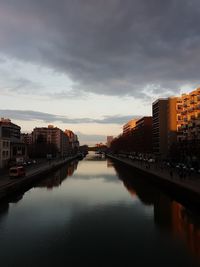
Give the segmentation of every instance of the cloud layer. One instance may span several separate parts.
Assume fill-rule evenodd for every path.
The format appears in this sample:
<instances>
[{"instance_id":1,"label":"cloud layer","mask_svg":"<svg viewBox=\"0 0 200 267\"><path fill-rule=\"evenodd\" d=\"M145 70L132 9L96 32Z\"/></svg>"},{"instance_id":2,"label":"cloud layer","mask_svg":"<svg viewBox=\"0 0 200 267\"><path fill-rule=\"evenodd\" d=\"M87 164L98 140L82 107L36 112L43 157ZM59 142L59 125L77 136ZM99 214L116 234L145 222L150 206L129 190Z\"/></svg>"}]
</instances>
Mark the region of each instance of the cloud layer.
<instances>
[{"instance_id":1,"label":"cloud layer","mask_svg":"<svg viewBox=\"0 0 200 267\"><path fill-rule=\"evenodd\" d=\"M199 0L170 0L166 1L158 0L103 0L99 1L89 0L62 0L58 1L52 0L0 0L0 51L7 56L49 67L59 72L67 74L74 82L73 91L83 91L111 95L129 95L139 98L145 98L149 93L153 94L170 92L177 93L182 85L198 85L199 81L200 47L200 4Z\"/></svg>"},{"instance_id":2,"label":"cloud layer","mask_svg":"<svg viewBox=\"0 0 200 267\"><path fill-rule=\"evenodd\" d=\"M132 115L122 116L118 115L112 116L105 116L101 119L85 118L69 118L65 116L51 114L42 112L27 110L6 110L0 109L0 117L4 117L7 118L7 117L14 120L29 121L42 121L46 123L50 123L57 122L72 124L88 123L109 124L123 124L129 120L133 118L137 118L140 116L130 116Z\"/></svg>"}]
</instances>

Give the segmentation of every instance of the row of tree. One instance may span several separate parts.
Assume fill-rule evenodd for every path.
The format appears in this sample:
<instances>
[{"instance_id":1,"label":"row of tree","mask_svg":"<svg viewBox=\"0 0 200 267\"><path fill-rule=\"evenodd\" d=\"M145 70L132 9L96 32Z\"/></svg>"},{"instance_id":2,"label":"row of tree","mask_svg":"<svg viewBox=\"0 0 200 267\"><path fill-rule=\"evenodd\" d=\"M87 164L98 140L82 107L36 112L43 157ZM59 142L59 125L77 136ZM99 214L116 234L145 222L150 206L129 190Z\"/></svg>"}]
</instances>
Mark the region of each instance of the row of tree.
<instances>
[{"instance_id":1,"label":"row of tree","mask_svg":"<svg viewBox=\"0 0 200 267\"><path fill-rule=\"evenodd\" d=\"M111 151L115 153L122 152L128 152L147 153L152 153L152 145L151 136L148 137L150 138L141 138L130 133L131 134L121 135L113 140L110 147Z\"/></svg>"}]
</instances>

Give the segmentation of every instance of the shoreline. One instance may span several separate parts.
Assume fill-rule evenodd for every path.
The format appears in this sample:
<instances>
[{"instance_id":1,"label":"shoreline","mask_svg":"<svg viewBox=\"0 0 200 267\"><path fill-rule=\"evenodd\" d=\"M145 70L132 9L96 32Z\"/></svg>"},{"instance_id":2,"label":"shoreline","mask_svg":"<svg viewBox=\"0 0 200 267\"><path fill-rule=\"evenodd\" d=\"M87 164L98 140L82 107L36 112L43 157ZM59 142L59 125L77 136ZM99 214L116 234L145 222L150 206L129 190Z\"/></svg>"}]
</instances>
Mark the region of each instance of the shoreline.
<instances>
[{"instance_id":1,"label":"shoreline","mask_svg":"<svg viewBox=\"0 0 200 267\"><path fill-rule=\"evenodd\" d=\"M108 154L106 156L111 159L117 161L122 164L127 165L138 171L136 172L147 176L149 176L144 178L148 178L147 182L150 182L149 181L154 185L159 187L174 197L183 201L181 202L190 202L196 205L200 205L200 179L191 180L191 179L180 180L179 178L175 177L172 178L168 172L154 169L153 168L147 169L143 166L129 159L121 158Z\"/></svg>"},{"instance_id":2,"label":"shoreline","mask_svg":"<svg viewBox=\"0 0 200 267\"><path fill-rule=\"evenodd\" d=\"M0 185L0 201L5 199L13 194L15 194L26 189L30 188L32 184L43 178L39 177L44 174L47 174L70 162L74 160L78 159L78 155L71 157L64 160L61 160L57 162L52 162L51 164L47 164L42 166L38 169L38 168L34 170L29 174L28 173L25 177L9 179L10 180L6 183Z\"/></svg>"}]
</instances>

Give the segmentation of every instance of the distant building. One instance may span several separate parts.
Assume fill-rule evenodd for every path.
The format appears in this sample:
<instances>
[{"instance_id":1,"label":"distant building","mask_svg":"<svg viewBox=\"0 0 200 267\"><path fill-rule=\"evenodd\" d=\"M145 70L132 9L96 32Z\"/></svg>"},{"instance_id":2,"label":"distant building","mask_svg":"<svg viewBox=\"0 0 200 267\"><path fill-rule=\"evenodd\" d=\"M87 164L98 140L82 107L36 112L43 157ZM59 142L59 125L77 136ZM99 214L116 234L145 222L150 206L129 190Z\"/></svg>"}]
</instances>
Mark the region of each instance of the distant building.
<instances>
[{"instance_id":1,"label":"distant building","mask_svg":"<svg viewBox=\"0 0 200 267\"><path fill-rule=\"evenodd\" d=\"M33 138L32 133L21 133L21 141L26 144L29 145L31 145L33 142Z\"/></svg>"},{"instance_id":2,"label":"distant building","mask_svg":"<svg viewBox=\"0 0 200 267\"><path fill-rule=\"evenodd\" d=\"M73 131L66 129L64 133L69 139L70 146L71 152L77 152L79 148L79 143L77 135L76 134L75 135Z\"/></svg>"},{"instance_id":3,"label":"distant building","mask_svg":"<svg viewBox=\"0 0 200 267\"><path fill-rule=\"evenodd\" d=\"M13 164L24 161L24 160L27 156L27 149L25 144L21 141L20 136L20 130L21 130L20 126L16 125L17 124L12 123L10 119L7 119L1 118L0 123L0 168L8 167L9 163L13 162Z\"/></svg>"},{"instance_id":4,"label":"distant building","mask_svg":"<svg viewBox=\"0 0 200 267\"><path fill-rule=\"evenodd\" d=\"M109 148L110 147L112 142L114 138L113 136L107 136L107 147Z\"/></svg>"},{"instance_id":5,"label":"distant building","mask_svg":"<svg viewBox=\"0 0 200 267\"><path fill-rule=\"evenodd\" d=\"M51 144L55 145L58 151L58 155L62 157L66 157L69 153L70 149L70 144L69 139L62 130L58 128L53 126L54 125L50 125L47 127L38 127L34 128L32 135L33 144L35 144L39 142L42 142L47 144Z\"/></svg>"},{"instance_id":6,"label":"distant building","mask_svg":"<svg viewBox=\"0 0 200 267\"><path fill-rule=\"evenodd\" d=\"M124 125L123 128L123 135L129 134L134 127L135 127L137 119L133 119L131 120Z\"/></svg>"},{"instance_id":7,"label":"distant building","mask_svg":"<svg viewBox=\"0 0 200 267\"><path fill-rule=\"evenodd\" d=\"M105 144L101 142L96 144L95 145L96 148L100 148L105 147Z\"/></svg>"}]
</instances>

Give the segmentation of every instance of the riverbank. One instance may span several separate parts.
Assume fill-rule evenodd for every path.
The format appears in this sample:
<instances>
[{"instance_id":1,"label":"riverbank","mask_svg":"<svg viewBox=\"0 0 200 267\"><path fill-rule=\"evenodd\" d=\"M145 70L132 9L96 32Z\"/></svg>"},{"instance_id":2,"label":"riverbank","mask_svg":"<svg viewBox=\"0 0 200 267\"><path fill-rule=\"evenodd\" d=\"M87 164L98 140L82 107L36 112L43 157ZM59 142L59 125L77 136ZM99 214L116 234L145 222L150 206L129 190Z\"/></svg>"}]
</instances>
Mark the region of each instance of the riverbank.
<instances>
[{"instance_id":1,"label":"riverbank","mask_svg":"<svg viewBox=\"0 0 200 267\"><path fill-rule=\"evenodd\" d=\"M149 181L155 185L160 187L178 199L180 199L184 201L185 202L191 202L196 205L200 205L200 181L199 177L195 177L195 176L183 179L174 174L170 173L170 170L164 169L160 169L154 164L149 164L147 167L144 163L134 161L130 159L118 157L119 156L109 155L108 153L107 157L114 160L132 167L140 174L141 174L145 175L148 180Z\"/></svg>"},{"instance_id":2,"label":"riverbank","mask_svg":"<svg viewBox=\"0 0 200 267\"><path fill-rule=\"evenodd\" d=\"M28 188L38 180L41 179L41 175L44 175L49 173L57 169L63 165L72 161L78 159L78 156L76 155L63 160L54 160L50 162L47 162L35 168L28 171L25 177L18 178L12 179L7 176L4 176L0 177L0 200L1 200L10 196L27 188Z\"/></svg>"}]
</instances>

